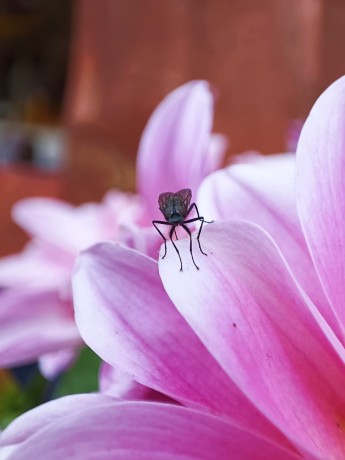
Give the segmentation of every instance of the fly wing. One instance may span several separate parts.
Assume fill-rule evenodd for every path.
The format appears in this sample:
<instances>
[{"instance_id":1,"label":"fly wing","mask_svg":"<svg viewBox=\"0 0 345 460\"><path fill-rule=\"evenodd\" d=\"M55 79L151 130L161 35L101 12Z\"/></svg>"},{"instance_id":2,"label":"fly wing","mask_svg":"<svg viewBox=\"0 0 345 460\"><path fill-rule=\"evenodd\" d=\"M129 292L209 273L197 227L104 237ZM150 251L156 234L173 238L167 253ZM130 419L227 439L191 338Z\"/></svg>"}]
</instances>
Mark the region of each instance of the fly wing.
<instances>
[{"instance_id":1,"label":"fly wing","mask_svg":"<svg viewBox=\"0 0 345 460\"><path fill-rule=\"evenodd\" d=\"M162 193L159 195L158 202L160 210L163 210L167 205L167 204L169 201L175 194L171 192L164 192L166 193Z\"/></svg>"},{"instance_id":2,"label":"fly wing","mask_svg":"<svg viewBox=\"0 0 345 460\"><path fill-rule=\"evenodd\" d=\"M190 189L183 189L175 193L171 192L166 192L159 195L158 203L160 211L162 212L167 221L172 212L176 212L181 214L184 218L186 216L189 206L191 200L192 194Z\"/></svg>"},{"instance_id":3,"label":"fly wing","mask_svg":"<svg viewBox=\"0 0 345 460\"><path fill-rule=\"evenodd\" d=\"M176 193L176 196L180 197L186 209L186 212L188 209L191 201L192 195L192 193L190 189L182 189Z\"/></svg>"}]
</instances>

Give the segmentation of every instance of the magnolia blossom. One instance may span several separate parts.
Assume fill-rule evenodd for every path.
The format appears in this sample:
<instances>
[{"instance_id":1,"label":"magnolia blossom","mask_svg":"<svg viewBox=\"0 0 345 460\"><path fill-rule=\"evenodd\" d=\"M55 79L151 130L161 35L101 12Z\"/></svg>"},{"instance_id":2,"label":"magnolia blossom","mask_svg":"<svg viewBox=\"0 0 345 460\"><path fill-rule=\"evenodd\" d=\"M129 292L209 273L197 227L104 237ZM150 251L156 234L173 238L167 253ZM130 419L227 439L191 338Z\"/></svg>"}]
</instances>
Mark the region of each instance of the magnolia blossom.
<instances>
[{"instance_id":1,"label":"magnolia blossom","mask_svg":"<svg viewBox=\"0 0 345 460\"><path fill-rule=\"evenodd\" d=\"M74 358L76 349L81 346L82 341L75 325L70 288L70 279L75 259L80 251L100 241L108 240L119 241L157 258L160 238L151 225L151 221L158 209L157 198L160 193L170 188L174 190L191 185L194 192L203 178L220 166L226 147L226 140L221 135L211 135L214 99L208 83L204 81L192 81L172 92L155 110L145 129L140 143L137 168L138 184L138 196L115 191L109 192L100 204L87 204L76 207L58 200L43 198L30 198L17 203L13 210L13 219L33 238L21 253L0 260L0 286L8 288L0 294L0 367L14 366L39 359L40 369L46 377L53 377Z\"/></svg>"},{"instance_id":2,"label":"magnolia blossom","mask_svg":"<svg viewBox=\"0 0 345 460\"><path fill-rule=\"evenodd\" d=\"M100 243L83 252L78 260L73 282L77 326L85 342L109 364L125 372L142 384L170 397L175 403L120 402L105 395L73 396L46 404L20 417L2 433L1 444L11 458L69 458L76 455L86 458L113 458L288 459L339 460L345 458L345 395L344 310L345 234L344 226L345 196L342 169L345 153L345 77L332 85L317 101L304 126L297 151L297 214L294 203L294 188L281 167L286 158L273 158L271 166L276 175L268 178L260 158L251 163L239 170L223 171L224 180L214 183L208 178L216 196L221 191L224 197L225 215L230 197L222 186L228 182L230 190L236 190L234 209L248 206L256 223L245 220L226 220L207 226L202 233L202 245L208 256L195 252L200 271L196 270L190 258L188 238L176 242L184 262L183 273L176 268L176 254L169 243L167 258L156 261L137 251L110 243ZM82 406L82 398L91 398Z\"/></svg>"}]
</instances>

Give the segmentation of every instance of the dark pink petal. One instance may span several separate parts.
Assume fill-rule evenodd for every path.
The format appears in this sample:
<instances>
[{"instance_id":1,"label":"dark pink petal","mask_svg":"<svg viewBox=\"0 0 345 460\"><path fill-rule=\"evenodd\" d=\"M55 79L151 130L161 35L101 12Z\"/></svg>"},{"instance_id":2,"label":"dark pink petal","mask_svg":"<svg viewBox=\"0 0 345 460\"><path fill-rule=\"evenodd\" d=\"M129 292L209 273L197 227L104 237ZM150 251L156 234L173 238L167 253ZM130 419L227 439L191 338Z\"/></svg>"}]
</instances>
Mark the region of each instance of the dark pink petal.
<instances>
[{"instance_id":1,"label":"dark pink petal","mask_svg":"<svg viewBox=\"0 0 345 460\"><path fill-rule=\"evenodd\" d=\"M138 178L138 191L147 203L149 214L154 218L160 217L157 201L160 193L168 191L174 192L184 188L191 188L194 193L202 179L210 172L209 167L211 163L207 160L211 139L211 133L213 118L213 110L214 98L208 82L195 80L185 84L168 95L153 113L144 131L140 143L137 162ZM216 149L218 153L221 149Z\"/></svg>"},{"instance_id":2,"label":"dark pink petal","mask_svg":"<svg viewBox=\"0 0 345 460\"><path fill-rule=\"evenodd\" d=\"M66 396L49 402L39 406L23 414L17 418L1 433L0 442L0 447L19 444L25 441L40 430L45 428L60 419L64 420L69 415L83 411L83 410L114 402L114 398L104 395L96 393L97 394L85 394Z\"/></svg>"},{"instance_id":3,"label":"dark pink petal","mask_svg":"<svg viewBox=\"0 0 345 460\"><path fill-rule=\"evenodd\" d=\"M68 347L77 347L82 343L72 315L72 308L69 302L61 299L56 292L48 291L37 292L26 290L8 290L0 293L0 368L18 365L37 360L42 355Z\"/></svg>"},{"instance_id":4,"label":"dark pink petal","mask_svg":"<svg viewBox=\"0 0 345 460\"><path fill-rule=\"evenodd\" d=\"M270 233L277 243L301 285L306 291L339 338L342 334L338 322L326 299L313 265L301 228L296 207L295 178L295 155L285 153L267 157L256 154L248 154L244 156L242 163L236 163L225 169L217 171L206 178L199 189L197 201L201 213L207 219L223 220L230 219L244 219L258 224ZM240 155L237 160L241 159Z\"/></svg>"},{"instance_id":5,"label":"dark pink petal","mask_svg":"<svg viewBox=\"0 0 345 460\"><path fill-rule=\"evenodd\" d=\"M297 167L298 209L304 233L313 259L322 284L329 299L333 309L341 324L344 339L345 315L345 291L344 287L345 273L345 193L344 176L345 154L345 77L342 77L329 87L320 97L315 104L303 128L297 150Z\"/></svg>"},{"instance_id":6,"label":"dark pink petal","mask_svg":"<svg viewBox=\"0 0 345 460\"><path fill-rule=\"evenodd\" d=\"M168 257L159 263L161 278L170 297L196 333L232 379L255 405L263 413L303 452L329 459L343 459L345 454L345 433L342 429L345 417L345 380L344 350L315 307L305 295L293 278L279 250L270 236L259 227L251 223L230 221L208 226L202 234L203 249L209 254L206 258L195 248L196 261L201 268L197 272L190 259L188 240L177 241L184 264L184 272L178 272L178 265L171 243L168 248Z\"/></svg>"},{"instance_id":7,"label":"dark pink petal","mask_svg":"<svg viewBox=\"0 0 345 460\"><path fill-rule=\"evenodd\" d=\"M255 410L212 357L177 311L164 291L159 275L156 262L132 250L108 242L93 247L79 256L73 283L74 301L77 325L84 340L102 359L120 371L124 371L134 380L188 406L198 407L230 415L245 426L250 423L251 428L281 442L286 442L278 432Z\"/></svg>"},{"instance_id":8,"label":"dark pink petal","mask_svg":"<svg viewBox=\"0 0 345 460\"><path fill-rule=\"evenodd\" d=\"M111 403L87 409L59 419L20 445L8 458L18 460L31 458L56 460L77 458L84 459L112 460L157 459L173 460L177 459L220 460L231 458L238 460L254 459L259 460L297 460L301 457L233 425L224 419L185 408L155 403L140 403Z\"/></svg>"}]
</instances>

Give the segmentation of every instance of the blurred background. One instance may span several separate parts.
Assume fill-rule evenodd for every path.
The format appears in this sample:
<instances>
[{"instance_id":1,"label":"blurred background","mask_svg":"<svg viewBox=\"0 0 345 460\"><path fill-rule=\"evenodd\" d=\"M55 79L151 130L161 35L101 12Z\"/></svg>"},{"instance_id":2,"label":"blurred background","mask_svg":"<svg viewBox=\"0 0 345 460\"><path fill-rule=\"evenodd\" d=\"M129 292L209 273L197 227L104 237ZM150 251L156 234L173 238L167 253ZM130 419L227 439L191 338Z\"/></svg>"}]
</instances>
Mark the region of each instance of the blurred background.
<instances>
[{"instance_id":1,"label":"blurred background","mask_svg":"<svg viewBox=\"0 0 345 460\"><path fill-rule=\"evenodd\" d=\"M345 3L341 0L212 0L69 0L0 0L0 256L20 249L25 241L25 235L10 222L10 210L14 202L23 197L39 195L61 197L75 203L99 199L111 186L133 191L135 180L135 158L140 135L150 114L159 101L172 89L191 79L208 79L216 89L219 99L216 107L215 130L226 134L230 140L229 156L251 148L268 154L286 150L289 135L307 115L312 103L321 91L345 71Z\"/></svg>"}]
</instances>

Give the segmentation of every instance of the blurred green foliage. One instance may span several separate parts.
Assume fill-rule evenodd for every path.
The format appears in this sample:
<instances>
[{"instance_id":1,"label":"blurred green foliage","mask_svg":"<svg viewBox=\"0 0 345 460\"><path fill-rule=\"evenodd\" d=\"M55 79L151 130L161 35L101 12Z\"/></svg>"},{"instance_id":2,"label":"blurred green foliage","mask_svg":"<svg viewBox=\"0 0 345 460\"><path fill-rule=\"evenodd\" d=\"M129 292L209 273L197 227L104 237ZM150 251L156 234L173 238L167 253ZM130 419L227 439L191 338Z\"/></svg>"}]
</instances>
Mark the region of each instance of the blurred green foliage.
<instances>
[{"instance_id":1,"label":"blurred green foliage","mask_svg":"<svg viewBox=\"0 0 345 460\"><path fill-rule=\"evenodd\" d=\"M98 372L101 360L90 348L85 347L81 352L77 360L72 368L61 376L54 392L53 398L55 398L71 394L85 393L99 390L98 389Z\"/></svg>"},{"instance_id":2,"label":"blurred green foliage","mask_svg":"<svg viewBox=\"0 0 345 460\"><path fill-rule=\"evenodd\" d=\"M12 421L16 417L38 405L42 402L42 396L45 390L46 385L46 381L40 374L36 373L35 378L31 379L24 389L9 373L10 372L2 371L1 375L0 404L0 429L2 429Z\"/></svg>"},{"instance_id":3,"label":"blurred green foliage","mask_svg":"<svg viewBox=\"0 0 345 460\"><path fill-rule=\"evenodd\" d=\"M65 395L98 391L98 372L101 359L86 346L82 351L72 367L58 378L55 382L51 382L42 377L37 370L33 372L25 385L21 384L10 371L0 370L0 429L4 429L12 420L27 411L45 402L50 399L54 399Z\"/></svg>"}]
</instances>

